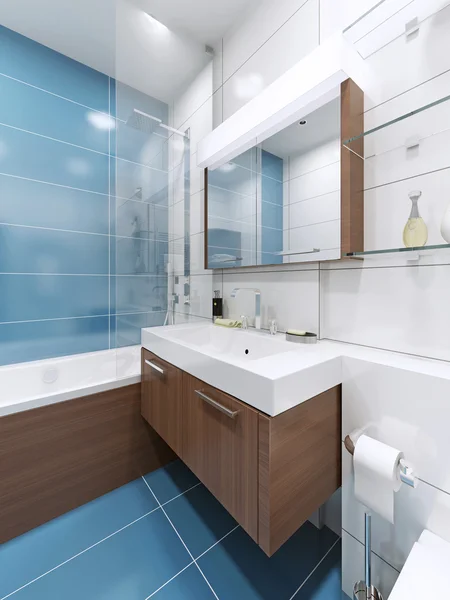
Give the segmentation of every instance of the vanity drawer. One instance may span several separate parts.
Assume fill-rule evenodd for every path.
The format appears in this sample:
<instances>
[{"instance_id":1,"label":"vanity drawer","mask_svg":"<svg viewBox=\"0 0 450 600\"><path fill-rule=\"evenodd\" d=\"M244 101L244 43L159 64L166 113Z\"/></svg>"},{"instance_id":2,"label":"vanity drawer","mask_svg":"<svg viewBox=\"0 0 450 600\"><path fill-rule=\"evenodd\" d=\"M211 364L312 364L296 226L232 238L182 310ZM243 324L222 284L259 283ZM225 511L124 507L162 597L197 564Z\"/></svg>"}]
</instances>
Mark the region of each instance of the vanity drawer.
<instances>
[{"instance_id":1,"label":"vanity drawer","mask_svg":"<svg viewBox=\"0 0 450 600\"><path fill-rule=\"evenodd\" d=\"M184 372L183 377L183 460L256 542L258 538L258 412L225 393L210 386Z\"/></svg>"},{"instance_id":2,"label":"vanity drawer","mask_svg":"<svg viewBox=\"0 0 450 600\"><path fill-rule=\"evenodd\" d=\"M143 417L177 454L182 458L182 384L183 374L180 369L164 361L148 351L142 349L142 384L141 413Z\"/></svg>"}]
</instances>

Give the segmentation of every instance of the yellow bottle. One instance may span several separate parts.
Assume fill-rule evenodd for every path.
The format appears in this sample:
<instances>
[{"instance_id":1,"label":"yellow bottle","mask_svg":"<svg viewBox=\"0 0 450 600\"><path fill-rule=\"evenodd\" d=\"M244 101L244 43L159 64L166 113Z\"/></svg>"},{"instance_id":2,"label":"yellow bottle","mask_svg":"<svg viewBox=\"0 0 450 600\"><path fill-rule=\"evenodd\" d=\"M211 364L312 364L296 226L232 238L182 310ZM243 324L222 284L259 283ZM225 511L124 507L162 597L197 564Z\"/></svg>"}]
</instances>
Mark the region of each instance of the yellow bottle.
<instances>
[{"instance_id":1,"label":"yellow bottle","mask_svg":"<svg viewBox=\"0 0 450 600\"><path fill-rule=\"evenodd\" d=\"M411 213L403 231L403 240L405 247L420 247L426 244L428 237L428 231L427 226L424 221L420 216L418 209L418 201L423 192L419 191L411 191L408 195L412 202Z\"/></svg>"}]
</instances>

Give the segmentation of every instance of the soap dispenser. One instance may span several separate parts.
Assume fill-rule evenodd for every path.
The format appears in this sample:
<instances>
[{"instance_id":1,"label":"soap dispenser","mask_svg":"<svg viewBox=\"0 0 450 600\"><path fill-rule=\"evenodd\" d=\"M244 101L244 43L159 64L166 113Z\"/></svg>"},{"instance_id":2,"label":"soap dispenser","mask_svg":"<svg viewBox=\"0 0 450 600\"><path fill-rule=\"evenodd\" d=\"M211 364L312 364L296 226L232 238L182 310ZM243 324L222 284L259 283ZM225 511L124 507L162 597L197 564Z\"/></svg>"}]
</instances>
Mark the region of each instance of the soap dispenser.
<instances>
[{"instance_id":1,"label":"soap dispenser","mask_svg":"<svg viewBox=\"0 0 450 600\"><path fill-rule=\"evenodd\" d=\"M214 296L212 300L212 311L213 321L214 321L218 318L222 318L223 316L223 300L220 296L220 292L219 290L215 290L214 292Z\"/></svg>"}]
</instances>

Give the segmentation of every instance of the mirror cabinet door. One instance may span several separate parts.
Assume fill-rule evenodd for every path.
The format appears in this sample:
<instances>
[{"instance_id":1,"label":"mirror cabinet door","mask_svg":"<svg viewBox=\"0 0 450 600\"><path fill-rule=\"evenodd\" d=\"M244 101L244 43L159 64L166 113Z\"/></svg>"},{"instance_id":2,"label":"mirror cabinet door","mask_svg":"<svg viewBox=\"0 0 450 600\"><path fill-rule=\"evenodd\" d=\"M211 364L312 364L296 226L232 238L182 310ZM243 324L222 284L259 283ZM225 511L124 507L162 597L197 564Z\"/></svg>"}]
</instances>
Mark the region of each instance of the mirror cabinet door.
<instances>
[{"instance_id":1,"label":"mirror cabinet door","mask_svg":"<svg viewBox=\"0 0 450 600\"><path fill-rule=\"evenodd\" d=\"M363 111L363 94L351 80L346 80L336 97L220 167L207 170L207 268L219 268L269 265L339 259L348 251L347 247L363 247L363 160L356 156L341 156L341 138L362 127Z\"/></svg>"},{"instance_id":2,"label":"mirror cabinet door","mask_svg":"<svg viewBox=\"0 0 450 600\"><path fill-rule=\"evenodd\" d=\"M207 223L207 269L250 266L257 264L257 242L256 238L257 220L257 149L253 148L214 170L208 169L207 174Z\"/></svg>"}]
</instances>

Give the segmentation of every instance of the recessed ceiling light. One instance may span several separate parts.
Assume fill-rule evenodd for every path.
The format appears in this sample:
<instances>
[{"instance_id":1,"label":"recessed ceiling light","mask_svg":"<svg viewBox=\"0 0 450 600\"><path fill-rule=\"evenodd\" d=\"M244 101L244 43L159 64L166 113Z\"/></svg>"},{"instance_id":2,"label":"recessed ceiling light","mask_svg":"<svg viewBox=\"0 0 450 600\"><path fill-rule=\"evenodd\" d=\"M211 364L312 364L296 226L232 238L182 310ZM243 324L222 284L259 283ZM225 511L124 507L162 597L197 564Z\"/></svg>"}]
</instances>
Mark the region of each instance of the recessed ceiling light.
<instances>
[{"instance_id":1,"label":"recessed ceiling light","mask_svg":"<svg viewBox=\"0 0 450 600\"><path fill-rule=\"evenodd\" d=\"M299 121L299 125L301 125L302 126L307 124L307 120L305 119L303 119Z\"/></svg>"},{"instance_id":2,"label":"recessed ceiling light","mask_svg":"<svg viewBox=\"0 0 450 600\"><path fill-rule=\"evenodd\" d=\"M219 170L225 173L231 172L237 168L237 165L233 163L229 162L230 163L226 163L220 167L219 166Z\"/></svg>"}]
</instances>

